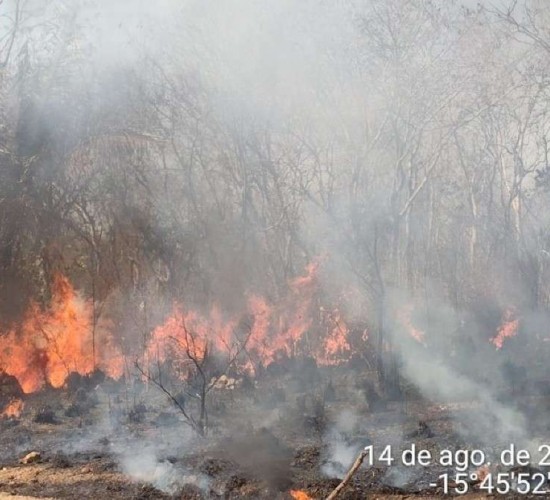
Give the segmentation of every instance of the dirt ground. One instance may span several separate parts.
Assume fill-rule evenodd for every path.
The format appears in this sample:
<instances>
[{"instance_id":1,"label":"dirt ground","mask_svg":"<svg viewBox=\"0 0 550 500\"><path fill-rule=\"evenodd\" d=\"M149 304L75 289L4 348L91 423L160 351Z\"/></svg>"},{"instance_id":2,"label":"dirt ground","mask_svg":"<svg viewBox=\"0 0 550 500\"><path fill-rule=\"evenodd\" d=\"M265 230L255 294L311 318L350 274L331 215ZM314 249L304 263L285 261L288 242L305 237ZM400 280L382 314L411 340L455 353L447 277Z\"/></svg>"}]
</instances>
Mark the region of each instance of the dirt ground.
<instances>
[{"instance_id":1,"label":"dirt ground","mask_svg":"<svg viewBox=\"0 0 550 500\"><path fill-rule=\"evenodd\" d=\"M326 396L326 382L314 381L312 388L292 386L289 378L267 379L252 387L213 395L209 438L203 439L192 435L176 408L154 389L119 386L86 388L86 392L70 390L49 390L24 398L25 406L20 418L0 419L0 498L160 499L245 498L291 499L290 490L303 490L312 498L325 498L340 481L329 471L335 447L342 446L347 453L372 443L375 448L391 445L398 451L414 442L419 448L436 451L446 447L471 448L476 444L468 441L467 432L457 433L457 413L476 411L476 402L459 402L454 406L412 399L406 404L386 402L377 408L373 401L369 402L349 379L332 374L333 395ZM442 498L443 491L437 477L446 470L439 465L406 469L398 465L390 467L376 463L361 468L341 495L342 499L366 499ZM334 437L333 425L347 412L354 415L354 425ZM467 499L489 498L472 484ZM31 451L39 451L40 457L31 463L20 462ZM319 407L317 395L324 392L323 405ZM529 498L510 494L508 498Z\"/></svg>"}]
</instances>

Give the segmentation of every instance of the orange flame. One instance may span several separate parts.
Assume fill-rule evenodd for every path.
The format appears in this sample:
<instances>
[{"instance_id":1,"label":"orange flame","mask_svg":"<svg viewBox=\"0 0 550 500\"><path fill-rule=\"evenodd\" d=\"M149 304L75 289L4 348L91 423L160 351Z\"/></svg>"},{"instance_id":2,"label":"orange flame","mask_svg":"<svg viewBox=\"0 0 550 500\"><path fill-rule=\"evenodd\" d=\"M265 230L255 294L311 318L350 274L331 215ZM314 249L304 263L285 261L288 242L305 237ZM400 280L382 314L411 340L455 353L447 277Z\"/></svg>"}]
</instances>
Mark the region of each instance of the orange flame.
<instances>
[{"instance_id":1,"label":"orange flame","mask_svg":"<svg viewBox=\"0 0 550 500\"><path fill-rule=\"evenodd\" d=\"M351 352L351 348L348 342L349 329L343 319L340 311L336 308L332 313L328 314L329 332L323 343L323 348L318 358L321 364L330 365L335 365L340 363L343 359L347 359Z\"/></svg>"},{"instance_id":2,"label":"orange flame","mask_svg":"<svg viewBox=\"0 0 550 500\"><path fill-rule=\"evenodd\" d=\"M497 334L490 340L495 346L497 350L500 350L503 346L507 338L514 337L517 333L518 328L519 324L519 319L517 319L515 309L511 307L504 309L502 317L502 321L500 326L497 331Z\"/></svg>"},{"instance_id":3,"label":"orange flame","mask_svg":"<svg viewBox=\"0 0 550 500\"><path fill-rule=\"evenodd\" d=\"M153 332L145 354L148 360L156 360L163 362L170 358L183 365L189 359L202 360L207 350L211 348L220 351L227 351L234 348L232 334L236 326L235 320L224 323L221 313L217 307L213 307L209 317L203 317L194 311L184 312L182 306L176 305L173 314L166 320L164 324L156 328ZM210 346L211 342L215 344Z\"/></svg>"},{"instance_id":4,"label":"orange flame","mask_svg":"<svg viewBox=\"0 0 550 500\"><path fill-rule=\"evenodd\" d=\"M49 308L43 310L35 303L31 304L19 329L14 329L0 337L0 365L6 373L16 377L23 391L27 393L36 391L48 383L57 388L63 386L70 372L76 372L82 375L90 374L95 368L100 368L109 376L117 378L122 374L123 365L121 353L113 344L111 337L106 331L100 330L96 331L95 340L96 352L94 361L92 318L93 310L91 304L80 297L63 275L56 275L52 285L52 298Z\"/></svg>"},{"instance_id":5,"label":"orange flame","mask_svg":"<svg viewBox=\"0 0 550 500\"><path fill-rule=\"evenodd\" d=\"M338 308L320 317L319 324L315 324L315 298L318 288L317 276L320 264L319 259L306 266L306 274L290 281L288 296L278 304L272 305L265 298L255 295L249 296L248 301L249 332L235 332L243 317L224 320L218 307L213 307L208 316L201 315L195 311L185 311L181 305L176 305L172 314L164 323L153 331L146 355L148 359L164 361L169 358L175 359L183 353L189 358L202 359L207 348L222 352L235 351L247 339L246 351L249 359L242 361L242 366L252 373L260 362L265 367L280 357L297 355L305 343L316 346L309 349L309 354L313 354L319 364L334 365L349 359L350 349L347 339L349 330ZM324 338L307 338L314 329L318 335L323 331L327 332ZM180 367L185 364L186 359L181 359Z\"/></svg>"},{"instance_id":6,"label":"orange flame","mask_svg":"<svg viewBox=\"0 0 550 500\"><path fill-rule=\"evenodd\" d=\"M420 343L424 343L425 332L415 327L412 323L413 304L409 303L402 307L400 311L398 311L397 316L399 321L402 325L408 332L413 339Z\"/></svg>"},{"instance_id":7,"label":"orange flame","mask_svg":"<svg viewBox=\"0 0 550 500\"><path fill-rule=\"evenodd\" d=\"M304 275L290 280L287 296L273 305L258 295L249 295L246 313L228 319L215 304L206 315L177 304L164 323L153 330L144 354L144 362L172 360L183 376L187 373L191 359L202 360L208 350L226 354L241 352L238 366L254 373L260 365L266 366L283 356L292 357L301 354L313 355L320 365L336 365L350 359L351 350L348 340L349 330L339 309L326 310L319 306L319 279L320 258L307 265ZM0 335L0 369L15 377L25 393L35 392L47 384L57 388L62 387L72 371L86 376L98 368L111 378L118 378L124 373L124 358L106 323L93 325L93 304L79 296L65 276L56 275L51 286L52 298L47 308L42 308L36 303L31 303L20 326ZM246 350L241 350L246 339Z\"/></svg>"},{"instance_id":8,"label":"orange flame","mask_svg":"<svg viewBox=\"0 0 550 500\"><path fill-rule=\"evenodd\" d=\"M305 491L301 490L290 490L290 494L294 500L313 500L313 498L308 495Z\"/></svg>"},{"instance_id":9,"label":"orange flame","mask_svg":"<svg viewBox=\"0 0 550 500\"><path fill-rule=\"evenodd\" d=\"M19 418L24 407L24 402L20 399L12 399L6 406L0 414L0 416L7 418Z\"/></svg>"},{"instance_id":10,"label":"orange flame","mask_svg":"<svg viewBox=\"0 0 550 500\"><path fill-rule=\"evenodd\" d=\"M351 349L347 339L349 330L340 311L335 308L331 313L322 307L316 308L316 296L319 287L318 276L321 261L318 257L306 267L306 274L292 280L289 284L289 295L279 304L271 307L264 298L253 296L249 298L249 313L255 318L249 345L251 351L256 353L264 366L275 360L280 353L289 356L299 353L301 344L307 344L309 352L320 365L336 365L349 359ZM319 320L315 321L317 308L321 313Z\"/></svg>"}]
</instances>

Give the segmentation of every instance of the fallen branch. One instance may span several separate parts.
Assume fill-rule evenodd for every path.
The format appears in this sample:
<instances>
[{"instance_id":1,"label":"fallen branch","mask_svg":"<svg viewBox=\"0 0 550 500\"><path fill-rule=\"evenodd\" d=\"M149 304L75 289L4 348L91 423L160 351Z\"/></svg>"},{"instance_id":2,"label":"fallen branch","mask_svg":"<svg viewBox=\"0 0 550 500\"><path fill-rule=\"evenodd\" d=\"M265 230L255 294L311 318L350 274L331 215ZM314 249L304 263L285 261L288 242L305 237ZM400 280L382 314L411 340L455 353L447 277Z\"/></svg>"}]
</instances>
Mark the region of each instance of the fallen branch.
<instances>
[{"instance_id":1,"label":"fallen branch","mask_svg":"<svg viewBox=\"0 0 550 500\"><path fill-rule=\"evenodd\" d=\"M351 467L344 478L330 494L325 500L334 500L346 486L349 482L357 470L362 464L364 459L367 454L367 448L364 448Z\"/></svg>"}]
</instances>

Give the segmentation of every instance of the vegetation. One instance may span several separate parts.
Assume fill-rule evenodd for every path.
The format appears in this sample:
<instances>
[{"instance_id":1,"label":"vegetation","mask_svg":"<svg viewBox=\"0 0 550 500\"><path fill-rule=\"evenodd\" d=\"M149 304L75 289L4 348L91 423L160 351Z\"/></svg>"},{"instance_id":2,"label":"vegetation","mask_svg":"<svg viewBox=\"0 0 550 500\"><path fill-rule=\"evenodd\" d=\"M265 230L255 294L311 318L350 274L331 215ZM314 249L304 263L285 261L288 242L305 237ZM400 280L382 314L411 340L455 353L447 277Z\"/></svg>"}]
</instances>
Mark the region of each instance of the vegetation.
<instances>
[{"instance_id":1,"label":"vegetation","mask_svg":"<svg viewBox=\"0 0 550 500\"><path fill-rule=\"evenodd\" d=\"M112 28L92 21L99 8L94 2L50 1L39 12L31 1L7 0L0 3L0 316L4 326L19 318L31 297L48 300L48 284L60 270L93 298L96 322L107 309L124 343L136 342L135 334L150 331L161 304L178 297L197 305L220 301L227 311L242 309L245 291L254 290L276 298L314 256L329 254L324 290L333 297L353 291L348 307L355 317L365 318L374 334L382 382L390 369L383 361L385 316L390 294L399 289L420 302L435 295L458 310L474 310L481 305L532 310L548 308L550 300L549 164L550 40L548 10L543 1L531 0L472 10L453 2L418 0L347 2L304 2L303 10L283 2L278 6L246 7L233 34L228 34L227 7L203 7L215 41L190 28L184 12L168 6L171 25L143 15L143 32Z\"/></svg>"}]
</instances>

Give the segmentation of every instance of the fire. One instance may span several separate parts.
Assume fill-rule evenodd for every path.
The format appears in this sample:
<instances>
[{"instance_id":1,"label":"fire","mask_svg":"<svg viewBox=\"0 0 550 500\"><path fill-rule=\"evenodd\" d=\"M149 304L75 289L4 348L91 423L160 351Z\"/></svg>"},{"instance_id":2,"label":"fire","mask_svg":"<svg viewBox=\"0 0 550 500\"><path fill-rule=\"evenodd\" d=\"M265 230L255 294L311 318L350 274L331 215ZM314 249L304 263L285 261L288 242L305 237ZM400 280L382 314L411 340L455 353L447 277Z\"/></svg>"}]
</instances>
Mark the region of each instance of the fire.
<instances>
[{"instance_id":1,"label":"fire","mask_svg":"<svg viewBox=\"0 0 550 500\"><path fill-rule=\"evenodd\" d=\"M348 342L349 329L343 319L341 313L338 309L336 309L328 314L328 322L331 323L328 334L324 340L322 352L320 353L319 358L322 364L330 365L337 364L351 352L351 348Z\"/></svg>"},{"instance_id":2,"label":"fire","mask_svg":"<svg viewBox=\"0 0 550 500\"><path fill-rule=\"evenodd\" d=\"M236 321L224 322L220 311L215 305L211 310L210 315L206 317L201 316L195 311L184 311L181 306L175 304L173 313L164 323L153 331L146 353L146 359L163 362L170 358L177 362L185 364L189 359L202 360L208 349L213 348L219 351L228 351L234 347L232 334L236 327ZM182 358L180 354L184 354L187 356Z\"/></svg>"},{"instance_id":3,"label":"fire","mask_svg":"<svg viewBox=\"0 0 550 500\"><path fill-rule=\"evenodd\" d=\"M308 354L312 354L319 365L335 365L347 360L351 351L348 341L349 329L339 309L329 310L317 306L316 297L319 287L318 276L321 260L316 258L306 269L306 274L290 281L288 295L280 304L271 305L263 298L254 296L249 299L249 312L254 319L249 346L251 351L256 353L264 366L276 359L280 353L290 356L299 353L304 344L308 346ZM320 311L321 315L316 315L316 311Z\"/></svg>"},{"instance_id":4,"label":"fire","mask_svg":"<svg viewBox=\"0 0 550 500\"><path fill-rule=\"evenodd\" d=\"M92 325L93 310L90 302L82 299L63 275L56 275L52 284L52 298L48 309L42 309L35 302L30 305L20 328L13 329L0 337L0 365L5 372L15 377L26 394L37 391L47 383L56 388L63 386L70 372L76 372L82 375L90 374L95 368L100 368L109 376L118 378L122 374L123 364L120 352L113 343L108 332L101 330L96 331L95 343Z\"/></svg>"},{"instance_id":5,"label":"fire","mask_svg":"<svg viewBox=\"0 0 550 500\"><path fill-rule=\"evenodd\" d=\"M21 413L24 408L24 402L20 399L12 399L6 406L0 414L2 417L9 418L18 418L21 414Z\"/></svg>"},{"instance_id":6,"label":"fire","mask_svg":"<svg viewBox=\"0 0 550 500\"><path fill-rule=\"evenodd\" d=\"M231 357L240 353L238 361L241 368L254 372L261 366L265 367L282 356L291 357L302 354L313 355L320 365L336 365L350 359L351 349L348 341L349 329L339 308L327 309L319 306L319 272L321 260L316 259L306 267L304 274L289 281L287 295L273 304L262 296L252 294L248 297L246 310L240 315L228 318L216 304L205 314L176 303L171 315L159 326L152 331L143 356L144 364L172 360L183 376L193 360L201 361L210 350ZM36 303L31 303L20 325L0 334L0 369L17 379L24 393L33 393L48 384L55 388L62 387L72 371L86 376L98 368L111 378L119 378L124 372L124 357L107 322L93 325L93 304L78 293L65 276L56 275L51 284L51 300L48 307L41 307Z\"/></svg>"},{"instance_id":7,"label":"fire","mask_svg":"<svg viewBox=\"0 0 550 500\"><path fill-rule=\"evenodd\" d=\"M506 339L513 337L517 334L519 323L519 319L517 318L515 308L509 307L504 310L500 327L498 328L497 333L490 341L494 344L497 350L500 350L503 346Z\"/></svg>"},{"instance_id":8,"label":"fire","mask_svg":"<svg viewBox=\"0 0 550 500\"><path fill-rule=\"evenodd\" d=\"M265 299L256 297L249 300L249 311L254 319L253 329L248 347L258 355L263 365L267 365L276 359L278 355L283 354L290 356L296 354L299 343L312 326L313 322L313 302L317 287L317 276L321 262L317 259L306 267L306 274L289 281L289 292L286 298L277 306L270 306Z\"/></svg>"},{"instance_id":9,"label":"fire","mask_svg":"<svg viewBox=\"0 0 550 500\"><path fill-rule=\"evenodd\" d=\"M253 373L259 364L266 366L281 356L295 356L307 348L308 354L313 354L318 363L324 365L335 365L348 359L351 349L347 339L349 330L339 309L329 312L322 308L320 317L316 319L316 295L318 291L318 273L321 262L317 259L307 266L305 274L290 281L288 294L278 304L270 304L263 296L249 295L246 312L241 316L224 320L219 307L213 307L208 315L202 315L193 310L186 310L182 305L175 305L173 313L164 323L153 331L147 350L147 359L165 361L186 354L187 359L180 359L181 363L189 365L189 358L202 359L207 349L223 352L236 352L246 339L246 352L249 358L242 361L242 365ZM237 325L245 323L250 330L246 332L237 332Z\"/></svg>"},{"instance_id":10,"label":"fire","mask_svg":"<svg viewBox=\"0 0 550 500\"><path fill-rule=\"evenodd\" d=\"M413 339L420 343L424 343L425 332L415 327L412 323L413 304L407 304L401 308L397 315L398 319L402 325L408 332Z\"/></svg>"},{"instance_id":11,"label":"fire","mask_svg":"<svg viewBox=\"0 0 550 500\"><path fill-rule=\"evenodd\" d=\"M308 495L305 491L301 490L290 490L290 494L293 499L296 500L313 500L313 498Z\"/></svg>"}]
</instances>

